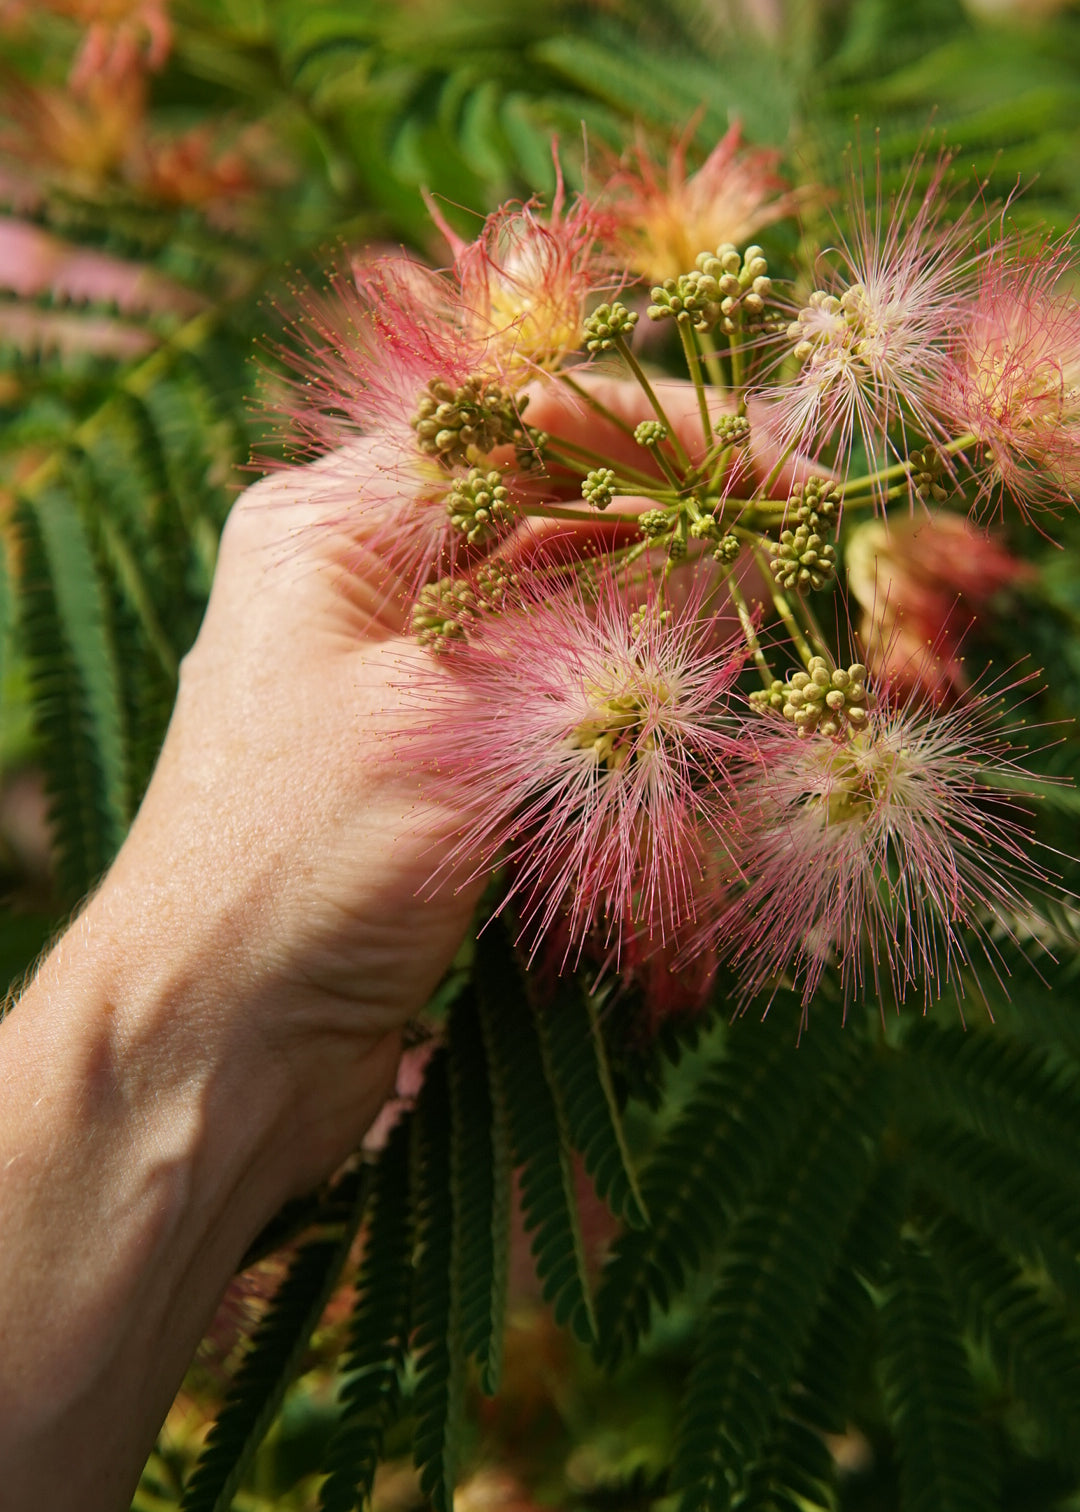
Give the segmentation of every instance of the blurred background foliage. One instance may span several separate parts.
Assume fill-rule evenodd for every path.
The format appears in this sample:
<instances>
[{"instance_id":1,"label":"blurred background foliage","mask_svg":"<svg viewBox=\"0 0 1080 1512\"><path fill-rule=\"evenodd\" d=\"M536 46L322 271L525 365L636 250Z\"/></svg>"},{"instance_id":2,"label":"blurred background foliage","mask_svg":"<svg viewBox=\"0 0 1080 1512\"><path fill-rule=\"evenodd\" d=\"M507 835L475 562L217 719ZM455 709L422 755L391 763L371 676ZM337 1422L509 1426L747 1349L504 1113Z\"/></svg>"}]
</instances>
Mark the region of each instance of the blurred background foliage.
<instances>
[{"instance_id":1,"label":"blurred background foliage","mask_svg":"<svg viewBox=\"0 0 1080 1512\"><path fill-rule=\"evenodd\" d=\"M879 141L886 187L899 182L932 117L993 198L1025 185L1014 216L1063 232L1080 210L1080 15L1071 5L1021 0L408 0L0 0L0 988L18 982L45 940L110 862L147 782L175 691L179 663L196 632L212 576L218 533L252 451L276 445L253 401L259 361L296 277L315 276L344 247L405 244L440 260L421 190L436 194L462 232L502 199L553 190L552 135L572 185L594 184L637 131L663 145L689 127L702 156L736 116L750 141L781 146L792 177L837 183L858 116L865 151ZM694 1277L614 1386L550 1319L519 1264L513 1271L504 1392L474 1411L458 1511L542 1505L626 1509L655 1505L704 1294ZM330 1429L333 1386L324 1364L342 1341L347 1304L334 1296L303 1360L305 1370L236 1494L237 1508L314 1508L313 1475ZM283 1270L278 1258L249 1269L222 1312L146 1474L137 1504L143 1511L174 1506L240 1351L241 1324L259 1315ZM865 1416L826 1440L846 1508L895 1508L902 1491L883 1409L868 1384ZM1080 612L1073 556L1047 543L1043 634L1063 709L1080 705ZM1080 1484L1025 1420L1011 1432L1001 1507L1080 1507ZM670 1072L660 1114L641 1104L629 1130L642 1149L661 1138L708 1062L709 1035ZM375 1502L384 1509L424 1506L402 1442L391 1439ZM918 1327L932 1330L941 1292L914 1247L904 1263ZM793 1509L830 1504L821 1488L771 1490L762 1481L744 1505ZM907 1483L903 1506L933 1512L981 1506L972 1484L946 1503ZM978 1243L958 1220L941 1242L975 1274ZM972 1346L981 1388L1001 1365L987 1342ZM1028 1298L1026 1273L1007 1271L997 1294ZM1054 1364L1078 1402L1077 1360ZM994 1436L1007 1439L1003 1396ZM594 1256L610 1236L598 1218Z\"/></svg>"}]
</instances>

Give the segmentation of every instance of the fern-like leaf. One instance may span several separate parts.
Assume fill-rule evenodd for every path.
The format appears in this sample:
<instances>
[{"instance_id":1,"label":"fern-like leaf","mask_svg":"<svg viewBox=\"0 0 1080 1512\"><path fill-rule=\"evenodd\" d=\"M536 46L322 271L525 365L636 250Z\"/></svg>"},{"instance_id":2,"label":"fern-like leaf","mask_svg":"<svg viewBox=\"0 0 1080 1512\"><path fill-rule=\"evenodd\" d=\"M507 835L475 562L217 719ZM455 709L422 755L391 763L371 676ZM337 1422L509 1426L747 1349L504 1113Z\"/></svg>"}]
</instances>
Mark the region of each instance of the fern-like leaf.
<instances>
[{"instance_id":1,"label":"fern-like leaf","mask_svg":"<svg viewBox=\"0 0 1080 1512\"><path fill-rule=\"evenodd\" d=\"M1000 1374L1031 1412L1059 1462L1080 1471L1080 1333L1060 1302L1038 1290L1011 1259L965 1223L945 1217L934 1226L929 1239L957 1308L975 1333L985 1341Z\"/></svg>"},{"instance_id":2,"label":"fern-like leaf","mask_svg":"<svg viewBox=\"0 0 1080 1512\"><path fill-rule=\"evenodd\" d=\"M526 1230L533 1234L532 1251L544 1298L552 1303L556 1320L569 1326L584 1343L596 1338L596 1325L588 1287L567 1134L553 1090L547 1079L539 1039L523 981L504 931L495 920L487 925L478 943L477 979L485 1039L498 1081L505 1090L515 1162L520 1169L521 1200Z\"/></svg>"},{"instance_id":3,"label":"fern-like leaf","mask_svg":"<svg viewBox=\"0 0 1080 1512\"><path fill-rule=\"evenodd\" d=\"M882 1345L880 1369L886 1407L899 1452L902 1512L985 1512L998 1505L994 1446L980 1415L969 1364L956 1319L944 1290L943 1280L935 1264L915 1241L905 1238L895 1267L893 1285L882 1313Z\"/></svg>"},{"instance_id":4,"label":"fern-like leaf","mask_svg":"<svg viewBox=\"0 0 1080 1512\"><path fill-rule=\"evenodd\" d=\"M93 554L70 494L57 486L20 498L15 521L22 548L20 619L35 692L35 713L55 830L58 874L67 895L74 899L86 892L110 862L125 833L128 816L128 787L119 672L107 628L107 608Z\"/></svg>"},{"instance_id":5,"label":"fern-like leaf","mask_svg":"<svg viewBox=\"0 0 1080 1512\"><path fill-rule=\"evenodd\" d=\"M736 1224L723 1247L719 1279L708 1309L686 1395L672 1477L672 1489L682 1493L681 1512L717 1512L728 1505L766 1443L798 1365L842 1245L870 1177L873 1157L871 1142L880 1121L880 1081L872 1062L859 1069L849 1063L846 1076L830 1080L830 1099L772 1184Z\"/></svg>"},{"instance_id":6,"label":"fern-like leaf","mask_svg":"<svg viewBox=\"0 0 1080 1512\"><path fill-rule=\"evenodd\" d=\"M490 1084L483 1037L474 996L467 991L456 999L450 1015L448 1042L452 1128L451 1152L455 1266L462 1313L463 1348L478 1362L482 1389L489 1395L496 1392L501 1368L502 1339L508 1273L511 1166L506 1101Z\"/></svg>"},{"instance_id":7,"label":"fern-like leaf","mask_svg":"<svg viewBox=\"0 0 1080 1512\"><path fill-rule=\"evenodd\" d=\"M337 1232L312 1241L300 1249L251 1342L221 1412L208 1437L202 1454L182 1497L181 1512L228 1512L243 1478L278 1411L347 1260L363 1214L367 1185L363 1172L346 1177L334 1200L347 1202L346 1216Z\"/></svg>"},{"instance_id":8,"label":"fern-like leaf","mask_svg":"<svg viewBox=\"0 0 1080 1512\"><path fill-rule=\"evenodd\" d=\"M411 1116L404 1116L394 1125L372 1175L363 1254L356 1281L356 1296L344 1361L339 1416L323 1463L329 1474L320 1491L320 1512L350 1512L364 1504L371 1490L386 1431L399 1411L402 1376L408 1344L412 1294L413 1219L410 1182Z\"/></svg>"},{"instance_id":9,"label":"fern-like leaf","mask_svg":"<svg viewBox=\"0 0 1080 1512\"><path fill-rule=\"evenodd\" d=\"M562 981L553 1001L537 1015L546 1073L558 1099L574 1146L579 1151L599 1197L606 1202L614 1216L635 1228L643 1228L648 1220L624 1135L605 1048L594 1008L576 978L570 977Z\"/></svg>"},{"instance_id":10,"label":"fern-like leaf","mask_svg":"<svg viewBox=\"0 0 1080 1512\"><path fill-rule=\"evenodd\" d=\"M654 1304L665 1312L691 1275L703 1266L715 1250L724 1229L748 1195L761 1186L782 1162L820 1096L822 1071L839 1049L840 1035L825 1025L797 1046L790 1028L778 1015L760 1024L743 1020L732 1027L719 1058L706 1073L697 1091L658 1147L642 1176L643 1201L652 1221L646 1231L626 1233L615 1243L597 1298L602 1355L610 1364L633 1352L641 1335L648 1330Z\"/></svg>"},{"instance_id":11,"label":"fern-like leaf","mask_svg":"<svg viewBox=\"0 0 1080 1512\"><path fill-rule=\"evenodd\" d=\"M943 1206L1033 1263L1045 1265L1058 1285L1072 1298L1080 1300L1080 1192L1075 1182L1062 1180L1032 1160L1018 1156L980 1136L948 1125L925 1125L911 1151L911 1173Z\"/></svg>"},{"instance_id":12,"label":"fern-like leaf","mask_svg":"<svg viewBox=\"0 0 1080 1512\"><path fill-rule=\"evenodd\" d=\"M461 1273L454 1254L454 1220L452 1196L451 1115L446 1054L440 1050L429 1063L414 1117L413 1169L417 1188L417 1253L414 1276L414 1352L416 1373L413 1456L420 1473L420 1486L435 1512L452 1512L457 1451L465 1386L465 1354L462 1323L462 1300L458 1292Z\"/></svg>"}]
</instances>

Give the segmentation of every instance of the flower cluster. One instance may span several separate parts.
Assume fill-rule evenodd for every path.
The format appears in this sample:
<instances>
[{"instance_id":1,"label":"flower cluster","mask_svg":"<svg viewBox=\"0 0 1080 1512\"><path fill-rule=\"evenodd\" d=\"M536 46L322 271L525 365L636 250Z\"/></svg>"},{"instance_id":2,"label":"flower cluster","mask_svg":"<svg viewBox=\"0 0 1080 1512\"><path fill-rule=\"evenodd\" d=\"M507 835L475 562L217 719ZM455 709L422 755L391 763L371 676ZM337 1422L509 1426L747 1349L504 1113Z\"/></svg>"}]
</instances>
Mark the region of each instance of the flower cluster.
<instances>
[{"instance_id":1,"label":"flower cluster","mask_svg":"<svg viewBox=\"0 0 1080 1512\"><path fill-rule=\"evenodd\" d=\"M919 159L896 197L852 170L833 245L800 267L761 243L767 228L812 196L780 180L777 155L743 146L736 126L692 174L684 138L663 169L640 143L595 196L504 206L467 243L440 220L453 260L441 273L401 256L352 266L323 294L300 292L293 344L293 434L306 453L323 453L312 508L338 512L408 587L414 633L432 653L430 676L402 690L422 712L399 753L460 817L458 844L433 883L498 869L499 908L512 907L528 946L562 969L586 957L645 986L653 1016L701 999L722 962L734 973L743 1005L789 985L809 1004L830 977L846 1002L871 990L892 1001L977 989L980 959L997 969L994 939L1021 936L1045 881L1025 817L1008 798L1026 781L1007 735L1015 684L993 686L961 664L960 645L969 620L1035 575L975 523L986 507L1015 502L1017 522L1069 499L1080 478L1080 305L1069 290L1066 244L1023 245L974 198L957 211L948 158ZM686 376L674 382L654 362L663 342ZM858 634L829 637L820 625L855 623Z\"/></svg>"}]
</instances>

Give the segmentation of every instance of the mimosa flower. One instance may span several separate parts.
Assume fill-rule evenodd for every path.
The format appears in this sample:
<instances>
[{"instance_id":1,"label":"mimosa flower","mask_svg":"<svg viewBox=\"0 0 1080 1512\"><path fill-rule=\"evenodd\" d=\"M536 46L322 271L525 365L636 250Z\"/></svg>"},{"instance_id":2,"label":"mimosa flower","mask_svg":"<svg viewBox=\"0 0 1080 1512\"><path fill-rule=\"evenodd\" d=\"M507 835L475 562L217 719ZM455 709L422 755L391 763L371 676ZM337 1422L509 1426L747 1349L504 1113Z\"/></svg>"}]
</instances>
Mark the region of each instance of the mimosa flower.
<instances>
[{"instance_id":1,"label":"mimosa flower","mask_svg":"<svg viewBox=\"0 0 1080 1512\"><path fill-rule=\"evenodd\" d=\"M1080 302L1061 285L1075 262L1069 244L1048 244L1038 255L1026 256L1016 248L1002 248L985 266L978 291L950 346L939 403L947 420L959 433L969 432L985 464L974 461L982 502L1007 494L1024 510L1067 498L1080 487Z\"/></svg>"},{"instance_id":2,"label":"mimosa flower","mask_svg":"<svg viewBox=\"0 0 1080 1512\"><path fill-rule=\"evenodd\" d=\"M765 392L774 402L783 440L816 456L834 446L836 471L845 473L854 439L860 438L872 469L907 454L909 431L923 439L942 435L933 405L944 371L950 335L961 319L965 295L974 286L976 258L971 249L973 232L967 215L946 222L943 182L948 159L940 157L922 198L916 199L917 160L899 194L885 204L880 183L870 209L859 174L852 173L849 207L851 234L841 232L838 246L823 256L819 269L820 284L787 332L803 368L793 382Z\"/></svg>"},{"instance_id":3,"label":"mimosa flower","mask_svg":"<svg viewBox=\"0 0 1080 1512\"><path fill-rule=\"evenodd\" d=\"M489 369L489 348L469 335L464 312L450 280L400 256L355 269L353 280L337 275L326 293L308 289L297 296L303 320L294 327L285 357L296 374L283 407L300 460L326 455L311 497L313 510L333 508L336 522L348 521L362 530L370 546L384 556L415 594L436 571L450 572L466 537L452 517L455 498L491 450L521 437L520 416L508 391L495 379L479 376ZM484 538L498 533L498 520Z\"/></svg>"},{"instance_id":4,"label":"mimosa flower","mask_svg":"<svg viewBox=\"0 0 1080 1512\"><path fill-rule=\"evenodd\" d=\"M691 271L700 252L714 252L723 244L744 245L761 228L792 213L799 198L776 172L781 155L776 150L741 146L741 125L735 122L696 172L687 174L686 157L696 122L673 144L665 166L655 163L644 143L638 142L628 165L614 174L607 188L614 248L635 273L655 285Z\"/></svg>"},{"instance_id":5,"label":"mimosa flower","mask_svg":"<svg viewBox=\"0 0 1080 1512\"><path fill-rule=\"evenodd\" d=\"M504 206L487 218L477 240L467 243L457 236L432 205L432 213L451 246L463 304L475 337L488 342L503 374L511 372L524 381L533 370L554 368L581 344L588 298L611 283L611 266L598 244L600 222L594 207L580 196L567 208L561 174L549 214L545 218L539 201Z\"/></svg>"},{"instance_id":6,"label":"mimosa flower","mask_svg":"<svg viewBox=\"0 0 1080 1512\"><path fill-rule=\"evenodd\" d=\"M915 989L926 1002L950 985L963 996L965 972L975 969L973 943L997 974L1001 969L990 932L1012 932L1009 920L1032 911L1020 888L1046 882L1031 857L1031 841L1014 802L1000 788L1025 776L996 723L1000 700L986 692L943 712L921 695L903 701L881 686L864 722L831 738L818 733L805 738L787 721L765 714L758 744L759 768L746 783L740 805L742 846L737 858L747 879L746 891L712 934L742 976L744 1002L767 990L787 972L808 1007L826 972L835 968L846 1002L866 988L899 1002Z\"/></svg>"},{"instance_id":7,"label":"mimosa flower","mask_svg":"<svg viewBox=\"0 0 1080 1512\"><path fill-rule=\"evenodd\" d=\"M594 599L582 586L569 587L547 600L525 587L516 606L486 618L441 661L446 670L423 696L424 729L410 738L410 752L431 772L430 781L465 813L454 860L484 871L501 857L509 862L509 891L534 946L555 925L566 931L567 951L598 926L614 942L630 925L662 937L696 913L695 894L703 872L702 833L727 824L725 767L742 747L727 699L745 657L742 643L718 638L716 624L693 601L680 611L662 611L653 598L637 606L612 576L602 576Z\"/></svg>"},{"instance_id":8,"label":"mimosa flower","mask_svg":"<svg viewBox=\"0 0 1080 1512\"><path fill-rule=\"evenodd\" d=\"M961 643L972 621L980 619L1004 592L1035 575L1030 565L1013 556L1002 544L958 515L941 512L928 519L924 515L894 516L887 523L873 519L860 525L847 537L844 554L849 590L863 612L858 632L874 676L906 691L921 687L934 698L952 697L970 684L961 654Z\"/></svg>"}]
</instances>

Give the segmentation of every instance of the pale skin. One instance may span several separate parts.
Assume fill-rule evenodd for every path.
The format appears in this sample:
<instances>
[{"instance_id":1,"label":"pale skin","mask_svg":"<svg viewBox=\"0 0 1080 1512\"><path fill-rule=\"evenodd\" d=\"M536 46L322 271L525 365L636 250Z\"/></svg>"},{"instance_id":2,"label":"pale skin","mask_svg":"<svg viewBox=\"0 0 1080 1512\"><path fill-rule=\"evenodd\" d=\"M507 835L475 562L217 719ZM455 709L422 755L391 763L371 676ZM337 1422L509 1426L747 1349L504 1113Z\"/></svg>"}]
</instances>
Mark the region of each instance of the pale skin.
<instances>
[{"instance_id":1,"label":"pale skin","mask_svg":"<svg viewBox=\"0 0 1080 1512\"><path fill-rule=\"evenodd\" d=\"M403 1025L421 1009L458 948L484 880L465 869L433 895L427 882L454 841L455 815L427 799L386 736L413 718L399 690L415 674L432 675L425 654L403 634L401 595L356 528L317 527L308 474L267 478L246 492L229 518L206 620L182 668L179 696L157 768L127 840L100 887L53 950L0 1030L0 1510L115 1512L127 1508L144 1461L194 1350L249 1242L287 1199L310 1190L355 1149L393 1084ZM579 408L540 400L529 415L550 430L622 445ZM647 417L637 392L606 386L603 396L633 420Z\"/></svg>"}]
</instances>

